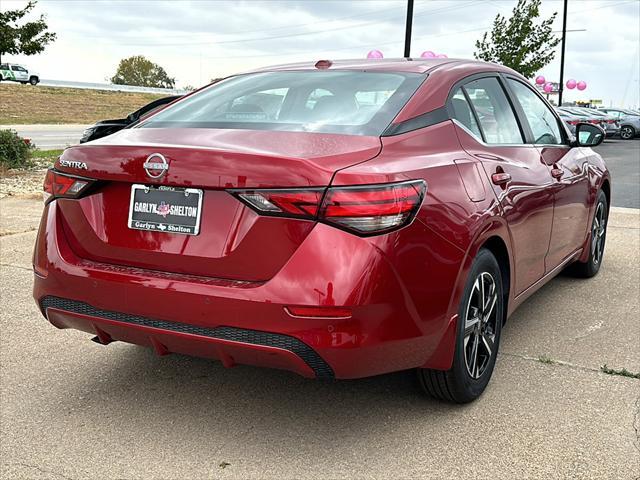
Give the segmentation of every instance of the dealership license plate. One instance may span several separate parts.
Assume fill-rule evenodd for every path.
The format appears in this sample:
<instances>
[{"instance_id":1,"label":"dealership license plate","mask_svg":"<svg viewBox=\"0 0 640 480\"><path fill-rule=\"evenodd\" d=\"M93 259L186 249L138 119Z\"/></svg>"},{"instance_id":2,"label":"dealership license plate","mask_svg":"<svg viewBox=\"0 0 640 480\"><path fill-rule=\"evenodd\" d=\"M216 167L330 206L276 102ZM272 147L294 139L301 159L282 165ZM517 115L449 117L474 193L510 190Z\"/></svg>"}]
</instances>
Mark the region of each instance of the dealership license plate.
<instances>
[{"instance_id":1,"label":"dealership license plate","mask_svg":"<svg viewBox=\"0 0 640 480\"><path fill-rule=\"evenodd\" d=\"M202 190L189 188L162 187L152 187L144 185L132 184L128 222L128 228L140 230L193 235L199 234L202 199L203 194Z\"/></svg>"}]
</instances>

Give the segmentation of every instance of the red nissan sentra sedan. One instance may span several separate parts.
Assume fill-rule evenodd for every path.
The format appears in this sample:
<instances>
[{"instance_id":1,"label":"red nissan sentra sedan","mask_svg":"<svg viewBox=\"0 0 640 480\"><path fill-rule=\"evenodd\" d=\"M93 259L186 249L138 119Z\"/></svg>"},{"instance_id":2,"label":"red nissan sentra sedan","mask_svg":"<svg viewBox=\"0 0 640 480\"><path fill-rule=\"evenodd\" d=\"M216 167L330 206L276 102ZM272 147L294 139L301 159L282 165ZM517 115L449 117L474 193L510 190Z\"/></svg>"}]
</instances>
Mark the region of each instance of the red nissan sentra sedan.
<instances>
[{"instance_id":1,"label":"red nissan sentra sedan","mask_svg":"<svg viewBox=\"0 0 640 480\"><path fill-rule=\"evenodd\" d=\"M425 392L447 401L468 402L481 395L493 371L503 322L525 299L567 266L580 276L595 276L602 262L611 189L609 173L601 157L588 147L601 143L605 133L596 125L580 124L573 139L549 104L515 71L493 64L452 59L404 60L330 61L280 66L235 76L191 94L134 126L102 139L67 149L45 177L45 206L34 254L34 296L46 318L57 327L83 330L105 345L116 340L152 347L160 355L174 352L218 359L226 366L248 364L286 369L307 377L349 379L415 368Z\"/></svg>"}]
</instances>

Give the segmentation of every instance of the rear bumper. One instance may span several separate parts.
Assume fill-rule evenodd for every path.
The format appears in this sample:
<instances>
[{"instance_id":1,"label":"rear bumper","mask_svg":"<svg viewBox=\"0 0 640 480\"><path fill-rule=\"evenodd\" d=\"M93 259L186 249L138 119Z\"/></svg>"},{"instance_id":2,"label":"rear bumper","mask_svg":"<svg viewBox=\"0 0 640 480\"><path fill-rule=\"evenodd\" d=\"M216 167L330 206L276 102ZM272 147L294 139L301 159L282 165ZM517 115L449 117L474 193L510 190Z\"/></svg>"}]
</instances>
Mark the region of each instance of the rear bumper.
<instances>
[{"instance_id":1,"label":"rear bumper","mask_svg":"<svg viewBox=\"0 0 640 480\"><path fill-rule=\"evenodd\" d=\"M449 247L401 250L406 257L389 258L384 252L392 245L406 241L416 245L416 240L437 242L438 238L417 222L395 234L373 239L362 239L324 225L317 225L284 267L268 282L248 282L174 274L87 261L76 254L66 240L54 200L45 209L34 253L34 296L48 320L57 328L72 328L96 335L104 343L117 340L152 347L160 354L173 352L218 359L226 366L248 364L290 370L306 377L327 378L358 378L423 366L446 369L450 366L455 334L455 318L447 311L462 256L458 251ZM297 318L287 314L286 306L348 306L353 314L348 318ZM431 266L430 275L415 270L418 264ZM397 238L402 235L416 238Z\"/></svg>"},{"instance_id":2,"label":"rear bumper","mask_svg":"<svg viewBox=\"0 0 640 480\"><path fill-rule=\"evenodd\" d=\"M153 347L159 355L173 353L195 354L202 357L219 359L228 367L240 363L289 369L303 376L330 379L334 377L333 369L310 347L296 338L290 336L231 327L201 327L178 322L170 322L129 314L99 309L85 303L46 295L40 302L40 307L50 322L58 328L72 328L95 334L99 342L105 345L116 340Z\"/></svg>"}]
</instances>

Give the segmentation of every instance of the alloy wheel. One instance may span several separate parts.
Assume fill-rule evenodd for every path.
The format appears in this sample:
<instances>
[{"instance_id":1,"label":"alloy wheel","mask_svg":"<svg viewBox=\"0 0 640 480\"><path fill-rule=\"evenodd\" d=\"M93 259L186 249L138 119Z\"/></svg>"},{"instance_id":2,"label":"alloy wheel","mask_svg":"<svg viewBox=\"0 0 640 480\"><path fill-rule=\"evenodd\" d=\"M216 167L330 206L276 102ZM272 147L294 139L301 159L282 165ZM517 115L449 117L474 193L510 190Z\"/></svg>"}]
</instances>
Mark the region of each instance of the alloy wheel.
<instances>
[{"instance_id":1,"label":"alloy wheel","mask_svg":"<svg viewBox=\"0 0 640 480\"><path fill-rule=\"evenodd\" d=\"M631 127L623 127L621 130L620 135L622 139L630 139L633 137L633 133L634 133Z\"/></svg>"},{"instance_id":2,"label":"alloy wheel","mask_svg":"<svg viewBox=\"0 0 640 480\"><path fill-rule=\"evenodd\" d=\"M477 277L473 285L465 313L465 325L463 346L467 373L474 379L480 378L487 368L496 349L495 344L497 328L497 311L496 304L499 300L495 280L489 272L482 272Z\"/></svg>"},{"instance_id":3,"label":"alloy wheel","mask_svg":"<svg viewBox=\"0 0 640 480\"><path fill-rule=\"evenodd\" d=\"M592 259L594 264L598 265L602 258L604 246L604 241L606 229L606 218L604 204L600 202L597 205L592 227L591 252Z\"/></svg>"}]
</instances>

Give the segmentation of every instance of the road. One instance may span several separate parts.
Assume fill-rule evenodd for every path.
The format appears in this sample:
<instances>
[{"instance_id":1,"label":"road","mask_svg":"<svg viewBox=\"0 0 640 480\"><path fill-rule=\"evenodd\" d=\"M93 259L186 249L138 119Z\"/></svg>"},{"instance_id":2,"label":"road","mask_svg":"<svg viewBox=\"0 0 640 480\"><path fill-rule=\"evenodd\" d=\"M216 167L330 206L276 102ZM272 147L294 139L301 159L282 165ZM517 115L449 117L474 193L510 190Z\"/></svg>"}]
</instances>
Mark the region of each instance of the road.
<instances>
[{"instance_id":1,"label":"road","mask_svg":"<svg viewBox=\"0 0 640 480\"><path fill-rule=\"evenodd\" d=\"M229 370L216 362L176 355L157 357L150 350L117 342L105 347L89 341L90 336L77 331L57 330L43 319L31 297L31 252L41 208L38 200L0 199L0 351L2 440L0 448L2 478L72 479L109 478L244 478L507 478L547 479L552 478L632 479L640 476L640 380L601 373L600 365L640 372L640 334L638 285L640 281L640 212L615 208L611 215L604 263L599 275L589 281L560 276L534 295L512 317L505 327L495 374L484 396L473 404L453 407L418 395L411 371L362 380L326 383L300 378L290 373L240 366ZM538 361L543 354L555 363Z\"/></svg>"},{"instance_id":2,"label":"road","mask_svg":"<svg viewBox=\"0 0 640 480\"><path fill-rule=\"evenodd\" d=\"M608 140L594 149L604 157L612 176L612 204L615 206L633 208L640 208L640 138L628 141L617 139Z\"/></svg>"},{"instance_id":3,"label":"road","mask_svg":"<svg viewBox=\"0 0 640 480\"><path fill-rule=\"evenodd\" d=\"M86 126L87 125L13 125L3 126L1 127L16 130L19 135L23 137L28 138L41 150L61 149L78 143Z\"/></svg>"}]
</instances>

